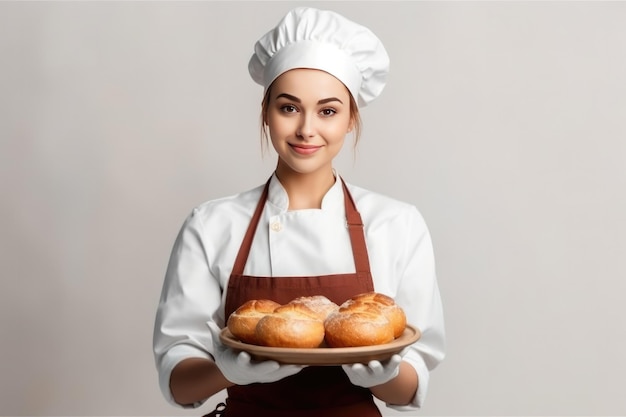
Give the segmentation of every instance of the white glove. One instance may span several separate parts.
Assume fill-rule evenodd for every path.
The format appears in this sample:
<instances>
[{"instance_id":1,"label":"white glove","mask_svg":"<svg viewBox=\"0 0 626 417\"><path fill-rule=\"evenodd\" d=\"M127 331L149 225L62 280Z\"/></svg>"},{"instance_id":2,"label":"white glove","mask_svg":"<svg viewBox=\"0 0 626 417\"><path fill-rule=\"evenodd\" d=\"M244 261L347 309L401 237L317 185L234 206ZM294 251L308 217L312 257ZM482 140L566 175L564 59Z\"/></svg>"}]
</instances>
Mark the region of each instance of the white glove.
<instances>
[{"instance_id":1,"label":"white glove","mask_svg":"<svg viewBox=\"0 0 626 417\"><path fill-rule=\"evenodd\" d=\"M237 385L246 385L254 383L265 383L274 382L295 374L303 369L304 365L287 365L281 364L275 361L260 361L252 360L251 356L246 352L238 352L223 344L219 338L220 330L214 322L206 322L212 334L214 361L226 379Z\"/></svg>"},{"instance_id":2,"label":"white glove","mask_svg":"<svg viewBox=\"0 0 626 417\"><path fill-rule=\"evenodd\" d=\"M386 362L384 364L377 360L370 361L367 365L359 363L354 364L342 365L343 370L347 375L352 384L367 388L383 384L398 376L400 363L402 362L402 356L399 354L395 354Z\"/></svg>"}]
</instances>

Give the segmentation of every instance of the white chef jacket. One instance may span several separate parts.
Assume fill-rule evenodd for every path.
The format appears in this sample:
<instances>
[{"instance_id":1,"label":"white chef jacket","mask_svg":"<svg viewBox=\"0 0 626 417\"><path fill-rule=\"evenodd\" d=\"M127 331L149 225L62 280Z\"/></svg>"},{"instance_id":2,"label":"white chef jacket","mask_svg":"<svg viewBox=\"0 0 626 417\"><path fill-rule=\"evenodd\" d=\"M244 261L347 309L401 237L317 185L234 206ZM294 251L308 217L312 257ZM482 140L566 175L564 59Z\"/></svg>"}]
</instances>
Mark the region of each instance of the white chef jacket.
<instances>
[{"instance_id":1,"label":"white chef jacket","mask_svg":"<svg viewBox=\"0 0 626 417\"><path fill-rule=\"evenodd\" d=\"M221 327L225 326L225 292L236 255L264 187L260 187L232 196L206 202L194 208L182 226L174 245L165 278L155 323L153 345L161 390L168 401L175 405L169 387L170 374L175 365L185 358L193 357L212 358L212 338L206 323L212 319ZM362 218L375 291L391 296L405 311L408 322L421 330L422 335L403 358L414 367L419 377L419 388L410 406L388 406L397 409L413 409L421 407L427 391L430 371L443 359L445 347L444 323L440 295L436 279L433 251L429 232L422 217L414 206L352 185L347 184ZM320 209L288 210L288 195L274 174L270 182L268 197L243 274L259 276L307 276L355 273L355 266L346 222L343 191L339 179L324 197Z\"/></svg>"}]
</instances>

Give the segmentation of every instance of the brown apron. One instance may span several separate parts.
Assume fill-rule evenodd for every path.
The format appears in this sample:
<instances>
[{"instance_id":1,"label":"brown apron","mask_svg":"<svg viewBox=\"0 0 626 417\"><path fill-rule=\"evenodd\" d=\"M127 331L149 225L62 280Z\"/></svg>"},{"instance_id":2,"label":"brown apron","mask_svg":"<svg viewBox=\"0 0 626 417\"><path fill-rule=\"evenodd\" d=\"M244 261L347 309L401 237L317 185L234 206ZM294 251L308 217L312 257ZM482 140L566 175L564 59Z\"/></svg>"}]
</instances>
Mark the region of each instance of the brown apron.
<instances>
[{"instance_id":1,"label":"brown apron","mask_svg":"<svg viewBox=\"0 0 626 417\"><path fill-rule=\"evenodd\" d=\"M369 390L352 384L340 366L309 366L297 374L273 383L261 383L229 387L225 417L267 417L271 416L298 417L344 417L348 416L371 417L382 417ZM247 300L266 298L284 304L299 296L323 295L338 304L359 293L374 290L361 218L346 186L342 179L346 216L355 264L356 273L319 276L279 277L260 277L242 275L258 224L268 195L269 180L266 184L241 246L230 277L226 295L225 318Z\"/></svg>"}]
</instances>

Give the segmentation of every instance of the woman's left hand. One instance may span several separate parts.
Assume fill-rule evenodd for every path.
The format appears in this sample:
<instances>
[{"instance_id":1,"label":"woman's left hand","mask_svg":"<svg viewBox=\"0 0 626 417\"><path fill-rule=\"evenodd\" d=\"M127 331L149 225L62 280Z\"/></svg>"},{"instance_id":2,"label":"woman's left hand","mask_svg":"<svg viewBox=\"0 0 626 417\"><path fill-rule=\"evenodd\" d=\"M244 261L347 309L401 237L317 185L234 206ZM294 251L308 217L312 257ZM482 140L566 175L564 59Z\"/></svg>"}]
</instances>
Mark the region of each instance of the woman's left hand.
<instances>
[{"instance_id":1,"label":"woman's left hand","mask_svg":"<svg viewBox=\"0 0 626 417\"><path fill-rule=\"evenodd\" d=\"M399 354L394 354L387 362L383 363L377 360L370 361L367 365L359 363L347 365L342 365L343 370L347 375L351 382L355 385L367 388L383 384L398 376L400 363L402 362L402 356Z\"/></svg>"}]
</instances>

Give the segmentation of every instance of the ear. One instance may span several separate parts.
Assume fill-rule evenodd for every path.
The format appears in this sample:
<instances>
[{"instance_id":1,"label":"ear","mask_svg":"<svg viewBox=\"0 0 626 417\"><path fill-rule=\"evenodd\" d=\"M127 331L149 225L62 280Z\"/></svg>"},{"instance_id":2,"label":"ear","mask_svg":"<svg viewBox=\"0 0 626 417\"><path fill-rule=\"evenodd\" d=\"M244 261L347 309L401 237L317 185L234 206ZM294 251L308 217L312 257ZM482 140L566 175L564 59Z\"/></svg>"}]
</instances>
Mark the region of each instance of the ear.
<instances>
[{"instance_id":1,"label":"ear","mask_svg":"<svg viewBox=\"0 0 626 417\"><path fill-rule=\"evenodd\" d=\"M263 127L267 127L269 123L268 124L269 115L268 117L268 112L265 108L264 111L262 111L261 119Z\"/></svg>"},{"instance_id":2,"label":"ear","mask_svg":"<svg viewBox=\"0 0 626 417\"><path fill-rule=\"evenodd\" d=\"M355 122L353 118L351 118L349 122L348 129L347 128L347 133L351 133L353 131L355 124Z\"/></svg>"}]
</instances>

